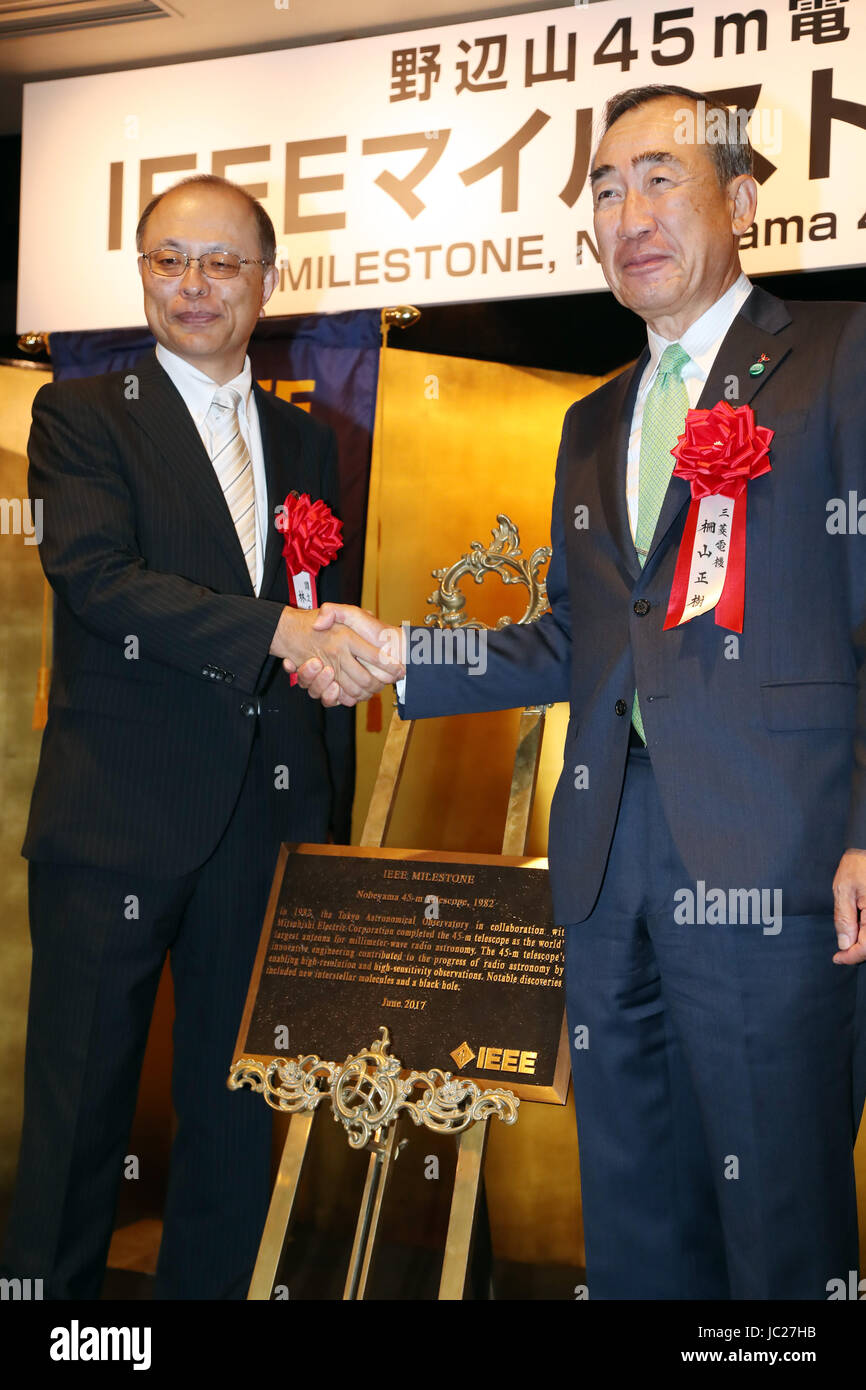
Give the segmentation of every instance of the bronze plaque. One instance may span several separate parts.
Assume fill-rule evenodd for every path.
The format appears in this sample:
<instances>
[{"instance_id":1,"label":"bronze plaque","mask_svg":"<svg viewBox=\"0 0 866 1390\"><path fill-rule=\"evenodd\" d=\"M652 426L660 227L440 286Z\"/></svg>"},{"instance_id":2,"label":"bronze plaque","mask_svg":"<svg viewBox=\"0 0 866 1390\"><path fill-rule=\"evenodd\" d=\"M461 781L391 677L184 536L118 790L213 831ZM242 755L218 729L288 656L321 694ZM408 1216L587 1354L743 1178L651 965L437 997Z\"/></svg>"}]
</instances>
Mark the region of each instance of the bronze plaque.
<instances>
[{"instance_id":1,"label":"bronze plaque","mask_svg":"<svg viewBox=\"0 0 866 1390\"><path fill-rule=\"evenodd\" d=\"M306 844L281 848L234 1059L270 1060L312 1054L337 1063L375 1040L383 1023L390 1029L391 1051L407 1068L423 1071L436 1067L487 1086L504 1086L523 1098L563 1103L568 1089L568 1060L564 1013L564 931L553 923L546 859Z\"/></svg>"}]
</instances>

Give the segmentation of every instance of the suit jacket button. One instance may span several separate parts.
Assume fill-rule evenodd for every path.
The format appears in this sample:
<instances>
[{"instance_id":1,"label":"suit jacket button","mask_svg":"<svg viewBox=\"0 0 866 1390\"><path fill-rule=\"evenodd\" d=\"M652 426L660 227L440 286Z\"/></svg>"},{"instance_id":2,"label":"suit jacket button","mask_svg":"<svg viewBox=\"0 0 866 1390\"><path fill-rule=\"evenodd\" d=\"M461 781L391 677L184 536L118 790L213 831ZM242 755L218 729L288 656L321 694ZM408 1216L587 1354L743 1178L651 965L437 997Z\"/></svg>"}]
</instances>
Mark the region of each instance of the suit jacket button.
<instances>
[{"instance_id":1,"label":"suit jacket button","mask_svg":"<svg viewBox=\"0 0 866 1390\"><path fill-rule=\"evenodd\" d=\"M255 715L256 711L256 707L254 703L250 701L245 701L240 707L241 712L244 716L251 717Z\"/></svg>"},{"instance_id":2,"label":"suit jacket button","mask_svg":"<svg viewBox=\"0 0 866 1390\"><path fill-rule=\"evenodd\" d=\"M618 716L621 716L625 714L628 708L626 702L621 699L618 699L615 705L615 711Z\"/></svg>"},{"instance_id":3,"label":"suit jacket button","mask_svg":"<svg viewBox=\"0 0 866 1390\"><path fill-rule=\"evenodd\" d=\"M650 611L651 603L647 600L642 598L636 601L633 606L635 614L639 616L644 616Z\"/></svg>"}]
</instances>

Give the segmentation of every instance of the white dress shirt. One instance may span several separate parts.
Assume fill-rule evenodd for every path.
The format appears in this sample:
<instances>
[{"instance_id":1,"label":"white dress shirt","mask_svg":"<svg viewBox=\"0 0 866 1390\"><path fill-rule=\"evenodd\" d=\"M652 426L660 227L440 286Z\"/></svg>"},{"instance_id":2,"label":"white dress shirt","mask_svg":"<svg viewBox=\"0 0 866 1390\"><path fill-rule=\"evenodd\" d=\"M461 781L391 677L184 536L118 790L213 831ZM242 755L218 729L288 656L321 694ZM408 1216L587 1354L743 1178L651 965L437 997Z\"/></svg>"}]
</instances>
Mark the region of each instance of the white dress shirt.
<instances>
[{"instance_id":1,"label":"white dress shirt","mask_svg":"<svg viewBox=\"0 0 866 1390\"><path fill-rule=\"evenodd\" d=\"M256 509L256 570L254 591L260 593L268 528L268 502L264 455L257 410L253 391L250 359L246 355L242 372L223 386L236 389L240 395L238 414L241 433L249 451L252 467ZM220 387L213 379L160 344L156 348L157 359L183 398L206 450L210 456L209 433L204 423L215 393Z\"/></svg>"},{"instance_id":2,"label":"white dress shirt","mask_svg":"<svg viewBox=\"0 0 866 1390\"><path fill-rule=\"evenodd\" d=\"M687 390L690 409L696 407L722 341L752 290L752 284L742 271L734 284L690 326L678 341L691 360L683 366L681 378ZM643 374L636 399L628 445L626 491L629 521L632 537L636 535L638 512L641 431L645 401L657 374L660 357L671 343L648 327L647 331L650 360Z\"/></svg>"}]
</instances>

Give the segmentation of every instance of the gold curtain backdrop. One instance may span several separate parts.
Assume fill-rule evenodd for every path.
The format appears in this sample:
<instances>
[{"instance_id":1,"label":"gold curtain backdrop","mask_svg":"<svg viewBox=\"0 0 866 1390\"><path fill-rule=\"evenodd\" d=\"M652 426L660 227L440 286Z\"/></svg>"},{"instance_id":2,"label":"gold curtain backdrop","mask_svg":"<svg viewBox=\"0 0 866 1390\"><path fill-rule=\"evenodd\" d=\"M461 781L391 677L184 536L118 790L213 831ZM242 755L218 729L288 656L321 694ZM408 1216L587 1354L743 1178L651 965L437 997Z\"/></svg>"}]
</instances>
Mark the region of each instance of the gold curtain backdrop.
<instances>
[{"instance_id":1,"label":"gold curtain backdrop","mask_svg":"<svg viewBox=\"0 0 866 1390\"><path fill-rule=\"evenodd\" d=\"M31 729L36 676L39 664L42 615L42 574L36 545L26 545L22 535L0 535L0 754L0 912L4 929L0 935L0 1052L6 1063L0 1071L0 1219L4 1218L14 1180L23 1105L22 1083L30 959L26 903L26 865L20 854L41 739ZM34 368L0 367L0 494L6 501L26 496L26 449L33 395L51 377L49 372Z\"/></svg>"}]
</instances>

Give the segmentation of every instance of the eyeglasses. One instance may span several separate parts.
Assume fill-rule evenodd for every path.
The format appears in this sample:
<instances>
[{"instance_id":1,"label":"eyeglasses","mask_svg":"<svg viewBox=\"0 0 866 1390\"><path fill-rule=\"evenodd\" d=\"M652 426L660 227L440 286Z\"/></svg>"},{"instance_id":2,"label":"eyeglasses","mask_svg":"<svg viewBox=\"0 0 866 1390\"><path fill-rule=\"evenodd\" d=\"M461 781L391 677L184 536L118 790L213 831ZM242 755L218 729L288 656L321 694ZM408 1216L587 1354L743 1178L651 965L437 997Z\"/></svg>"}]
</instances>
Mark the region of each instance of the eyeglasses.
<instances>
[{"instance_id":1,"label":"eyeglasses","mask_svg":"<svg viewBox=\"0 0 866 1390\"><path fill-rule=\"evenodd\" d=\"M208 278L219 279L233 278L237 276L242 265L251 264L268 265L272 262L240 257L232 253L215 251L206 253L200 257L194 257L173 248L162 248L146 253L142 253L141 257L148 265L152 273L164 277L177 278L183 275L191 262L197 262L203 274Z\"/></svg>"}]
</instances>

